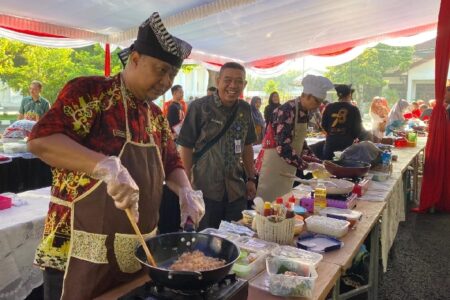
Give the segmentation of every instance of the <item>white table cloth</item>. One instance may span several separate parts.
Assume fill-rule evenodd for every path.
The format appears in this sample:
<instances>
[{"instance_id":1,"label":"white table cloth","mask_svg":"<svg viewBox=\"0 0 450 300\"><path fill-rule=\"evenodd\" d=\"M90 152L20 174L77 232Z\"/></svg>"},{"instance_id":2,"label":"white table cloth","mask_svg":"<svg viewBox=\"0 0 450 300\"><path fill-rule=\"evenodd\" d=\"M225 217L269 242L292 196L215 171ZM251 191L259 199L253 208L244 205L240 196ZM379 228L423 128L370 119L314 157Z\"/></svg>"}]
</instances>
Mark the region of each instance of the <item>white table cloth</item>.
<instances>
[{"instance_id":1,"label":"white table cloth","mask_svg":"<svg viewBox=\"0 0 450 300\"><path fill-rule=\"evenodd\" d=\"M0 299L4 300L22 299L26 298L32 290L42 284L42 271L33 265L34 255L37 246L43 234L44 220L48 209L50 197L50 187L24 192L16 195L21 199L25 200L27 204L17 207L14 206L9 209L4 210L0 210Z\"/></svg>"}]
</instances>

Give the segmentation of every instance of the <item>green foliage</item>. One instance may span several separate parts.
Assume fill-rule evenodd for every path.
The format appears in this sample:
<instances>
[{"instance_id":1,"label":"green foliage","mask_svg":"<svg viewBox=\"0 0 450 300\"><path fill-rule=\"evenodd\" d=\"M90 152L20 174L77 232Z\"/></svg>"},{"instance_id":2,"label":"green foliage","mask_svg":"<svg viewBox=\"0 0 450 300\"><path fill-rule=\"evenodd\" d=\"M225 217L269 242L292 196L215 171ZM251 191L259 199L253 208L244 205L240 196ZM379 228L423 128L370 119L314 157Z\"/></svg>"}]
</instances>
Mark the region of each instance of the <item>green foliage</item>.
<instances>
[{"instance_id":1,"label":"green foliage","mask_svg":"<svg viewBox=\"0 0 450 300\"><path fill-rule=\"evenodd\" d=\"M380 44L375 47L367 49L359 56L355 59L347 63L338 66L330 67L325 75L335 83L352 83L356 91L356 96L367 101L373 97L380 94L381 90L388 83L383 80L383 75L390 71L396 71L403 72L409 69L411 64L414 51L414 47L392 47Z\"/></svg>"},{"instance_id":2,"label":"green foliage","mask_svg":"<svg viewBox=\"0 0 450 300\"><path fill-rule=\"evenodd\" d=\"M386 88L382 90L382 92L381 96L384 97L385 97L389 104L389 107L391 107L399 100L399 96L398 92L394 89L388 88Z\"/></svg>"},{"instance_id":3,"label":"green foliage","mask_svg":"<svg viewBox=\"0 0 450 300\"><path fill-rule=\"evenodd\" d=\"M29 85L32 80L40 80L43 84L42 96L46 98L53 103L61 89L67 81L79 76L104 75L104 51L99 44L79 49L62 49L48 48L24 44L20 42L0 38L0 53L5 53L4 57L0 57L0 80L6 82L12 89L21 90L24 95L28 95L28 89ZM115 74L121 70L121 66L118 58L116 54L118 50L112 52L111 70L111 74Z\"/></svg>"},{"instance_id":4,"label":"green foliage","mask_svg":"<svg viewBox=\"0 0 450 300\"><path fill-rule=\"evenodd\" d=\"M258 77L247 76L247 82L248 80L247 89L249 91L264 91L266 94L266 99L263 99L263 106L267 105L268 98L271 92L276 91L279 93L281 100L288 100L293 98L298 95L297 88L294 84L294 80L302 73L298 71L291 70L280 76L270 79L266 79Z\"/></svg>"},{"instance_id":5,"label":"green foliage","mask_svg":"<svg viewBox=\"0 0 450 300\"><path fill-rule=\"evenodd\" d=\"M190 73L200 65L197 64L184 64L186 65L182 65L181 70L183 73L188 74Z\"/></svg>"},{"instance_id":6,"label":"green foliage","mask_svg":"<svg viewBox=\"0 0 450 300\"><path fill-rule=\"evenodd\" d=\"M263 89L265 93L270 95L272 92L280 90L279 89L279 83L271 79L266 82L263 88Z\"/></svg>"}]
</instances>

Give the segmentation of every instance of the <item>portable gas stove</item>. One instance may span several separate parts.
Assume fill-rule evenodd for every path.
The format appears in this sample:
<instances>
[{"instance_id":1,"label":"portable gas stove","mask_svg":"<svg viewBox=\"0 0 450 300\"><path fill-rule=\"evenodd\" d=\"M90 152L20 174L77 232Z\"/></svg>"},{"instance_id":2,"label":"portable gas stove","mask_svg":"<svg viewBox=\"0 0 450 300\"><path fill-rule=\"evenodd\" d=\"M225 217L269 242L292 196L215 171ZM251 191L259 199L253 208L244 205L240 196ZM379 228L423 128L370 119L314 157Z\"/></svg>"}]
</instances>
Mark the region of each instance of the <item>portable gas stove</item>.
<instances>
[{"instance_id":1,"label":"portable gas stove","mask_svg":"<svg viewBox=\"0 0 450 300\"><path fill-rule=\"evenodd\" d=\"M217 300L243 300L247 299L248 293L248 281L236 277L235 274L228 274L223 280L215 284L206 290L182 291L170 289L150 281L119 298L119 300L134 300L141 299L150 300L154 299L163 300L182 300L186 299L195 300L199 299L206 300L212 299Z\"/></svg>"}]
</instances>

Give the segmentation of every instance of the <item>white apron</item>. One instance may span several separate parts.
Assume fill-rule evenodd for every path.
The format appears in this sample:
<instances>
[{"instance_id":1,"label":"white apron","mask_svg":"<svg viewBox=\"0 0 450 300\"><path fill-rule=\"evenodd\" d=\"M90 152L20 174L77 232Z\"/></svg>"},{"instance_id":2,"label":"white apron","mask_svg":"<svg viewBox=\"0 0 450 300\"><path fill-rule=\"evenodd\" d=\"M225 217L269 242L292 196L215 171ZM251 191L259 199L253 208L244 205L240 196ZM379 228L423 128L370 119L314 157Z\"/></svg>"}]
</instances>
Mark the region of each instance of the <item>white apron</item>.
<instances>
[{"instance_id":1,"label":"white apron","mask_svg":"<svg viewBox=\"0 0 450 300\"><path fill-rule=\"evenodd\" d=\"M265 201L273 202L278 197L283 196L292 190L294 180L280 175L280 173L285 173L295 175L297 168L288 164L284 159L280 157L275 148L270 149L264 149L264 154L258 183L258 187L256 195L260 197ZM295 109L294 132L293 140L291 145L297 154L301 155L303 148L303 146L307 132L307 123L298 124L298 97L295 101Z\"/></svg>"}]
</instances>

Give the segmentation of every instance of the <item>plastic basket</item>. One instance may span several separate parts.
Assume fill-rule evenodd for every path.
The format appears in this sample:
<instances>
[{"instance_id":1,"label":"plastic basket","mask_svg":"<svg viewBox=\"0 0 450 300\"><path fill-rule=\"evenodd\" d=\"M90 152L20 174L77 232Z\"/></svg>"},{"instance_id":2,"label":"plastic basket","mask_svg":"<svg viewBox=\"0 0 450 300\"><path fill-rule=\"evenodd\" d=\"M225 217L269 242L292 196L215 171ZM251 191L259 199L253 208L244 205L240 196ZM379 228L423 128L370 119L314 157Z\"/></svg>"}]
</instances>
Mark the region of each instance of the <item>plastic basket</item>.
<instances>
[{"instance_id":1,"label":"plastic basket","mask_svg":"<svg viewBox=\"0 0 450 300\"><path fill-rule=\"evenodd\" d=\"M256 222L256 230L259 238L266 241L278 243L278 244L291 245L293 244L294 234L295 220L294 218L284 219L283 221L275 223L270 221L265 217L257 214L255 218Z\"/></svg>"}]
</instances>

